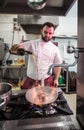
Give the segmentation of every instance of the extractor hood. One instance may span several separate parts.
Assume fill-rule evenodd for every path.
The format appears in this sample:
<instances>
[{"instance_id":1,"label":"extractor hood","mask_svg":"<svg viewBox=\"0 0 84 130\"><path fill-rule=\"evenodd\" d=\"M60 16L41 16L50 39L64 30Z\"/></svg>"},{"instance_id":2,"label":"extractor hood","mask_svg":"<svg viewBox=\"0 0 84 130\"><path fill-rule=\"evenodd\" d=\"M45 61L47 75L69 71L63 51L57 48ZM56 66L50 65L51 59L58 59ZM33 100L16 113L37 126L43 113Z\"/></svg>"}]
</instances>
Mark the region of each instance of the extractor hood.
<instances>
[{"instance_id":1,"label":"extractor hood","mask_svg":"<svg viewBox=\"0 0 84 130\"><path fill-rule=\"evenodd\" d=\"M40 10L35 10L29 7L27 3L27 0L0 0L0 13L16 14L23 14L32 15L36 14L43 15L50 15L48 16L53 15L62 15L60 16L66 15L76 0L47 0L46 6Z\"/></svg>"},{"instance_id":2,"label":"extractor hood","mask_svg":"<svg viewBox=\"0 0 84 130\"><path fill-rule=\"evenodd\" d=\"M28 7L28 2L27 2L28 0L0 0L0 13L3 14L18 14L18 20L19 24L20 24L27 34L39 34L40 32L40 28L43 23L49 21L53 22L57 27L59 23L59 19L58 16L66 16L66 15L69 11L75 2L77 0L46 0L47 2L45 7L44 5L44 8L38 10L32 9L29 5Z\"/></svg>"},{"instance_id":3,"label":"extractor hood","mask_svg":"<svg viewBox=\"0 0 84 130\"><path fill-rule=\"evenodd\" d=\"M45 22L51 21L49 22L51 22L57 27L59 24L59 17L57 16L48 16L34 15L18 15L18 23L20 24L27 34L40 34L41 25Z\"/></svg>"}]
</instances>

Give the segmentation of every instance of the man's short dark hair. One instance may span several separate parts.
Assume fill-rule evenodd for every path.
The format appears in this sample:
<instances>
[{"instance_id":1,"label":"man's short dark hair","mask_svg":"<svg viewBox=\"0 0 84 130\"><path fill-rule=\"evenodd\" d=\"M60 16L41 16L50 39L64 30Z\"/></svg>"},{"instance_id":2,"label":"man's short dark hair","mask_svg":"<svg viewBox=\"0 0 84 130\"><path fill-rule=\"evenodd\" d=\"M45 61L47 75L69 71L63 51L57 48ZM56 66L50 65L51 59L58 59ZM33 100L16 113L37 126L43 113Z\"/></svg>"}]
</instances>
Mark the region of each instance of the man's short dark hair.
<instances>
[{"instance_id":1,"label":"man's short dark hair","mask_svg":"<svg viewBox=\"0 0 84 130\"><path fill-rule=\"evenodd\" d=\"M55 31L56 26L52 23L51 22L47 22L42 25L42 28L43 30L44 26L53 27Z\"/></svg>"}]
</instances>

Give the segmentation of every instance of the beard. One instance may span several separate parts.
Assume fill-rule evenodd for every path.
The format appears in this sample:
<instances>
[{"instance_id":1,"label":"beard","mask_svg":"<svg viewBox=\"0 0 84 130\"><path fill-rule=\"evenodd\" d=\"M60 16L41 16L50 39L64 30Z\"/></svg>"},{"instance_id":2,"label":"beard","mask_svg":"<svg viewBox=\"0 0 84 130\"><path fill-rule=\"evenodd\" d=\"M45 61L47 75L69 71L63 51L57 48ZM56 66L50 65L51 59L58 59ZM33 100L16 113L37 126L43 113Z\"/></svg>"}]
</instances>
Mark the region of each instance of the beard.
<instances>
[{"instance_id":1,"label":"beard","mask_svg":"<svg viewBox=\"0 0 84 130\"><path fill-rule=\"evenodd\" d=\"M47 42L51 40L52 39L47 38L49 37L43 37L42 35L42 40L45 42Z\"/></svg>"}]
</instances>

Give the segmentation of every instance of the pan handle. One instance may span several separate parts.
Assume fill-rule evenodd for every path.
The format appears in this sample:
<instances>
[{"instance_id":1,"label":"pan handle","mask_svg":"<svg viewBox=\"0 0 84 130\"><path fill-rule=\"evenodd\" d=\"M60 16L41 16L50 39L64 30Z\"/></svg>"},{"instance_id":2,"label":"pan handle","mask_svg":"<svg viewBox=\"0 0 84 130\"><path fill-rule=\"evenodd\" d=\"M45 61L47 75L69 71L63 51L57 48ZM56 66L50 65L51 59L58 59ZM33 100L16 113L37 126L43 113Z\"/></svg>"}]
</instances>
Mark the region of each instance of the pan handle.
<instances>
[{"instance_id":1,"label":"pan handle","mask_svg":"<svg viewBox=\"0 0 84 130\"><path fill-rule=\"evenodd\" d=\"M6 101L6 98L2 99L1 97L0 100L2 103L0 103L0 107L3 107L1 106L5 105Z\"/></svg>"}]
</instances>

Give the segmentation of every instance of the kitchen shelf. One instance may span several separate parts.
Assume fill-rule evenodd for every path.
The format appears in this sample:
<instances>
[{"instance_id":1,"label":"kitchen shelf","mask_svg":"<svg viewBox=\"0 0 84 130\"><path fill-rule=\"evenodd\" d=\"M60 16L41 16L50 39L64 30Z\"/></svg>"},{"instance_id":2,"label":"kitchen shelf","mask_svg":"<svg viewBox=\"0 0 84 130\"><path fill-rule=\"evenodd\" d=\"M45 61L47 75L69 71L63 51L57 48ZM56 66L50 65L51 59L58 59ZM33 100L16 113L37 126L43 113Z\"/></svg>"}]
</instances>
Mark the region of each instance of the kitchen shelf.
<instances>
[{"instance_id":1,"label":"kitchen shelf","mask_svg":"<svg viewBox=\"0 0 84 130\"><path fill-rule=\"evenodd\" d=\"M66 88L66 84L62 84L57 87L60 87L64 89Z\"/></svg>"},{"instance_id":2,"label":"kitchen shelf","mask_svg":"<svg viewBox=\"0 0 84 130\"><path fill-rule=\"evenodd\" d=\"M14 80L18 79L16 78L11 79L13 78L7 74L9 77L7 78L6 76L5 78L6 74L4 74L4 70L8 70L12 69L13 70L17 70L18 74L18 76L17 76L19 81L17 82L21 83L23 79L23 73L26 67L24 66L26 65L3 65L5 66L0 66L1 75L0 78L0 82L3 82L6 78L8 81L8 79L12 80L16 79ZM13 76L14 78L14 75ZM19 85L20 87L20 84Z\"/></svg>"}]
</instances>

